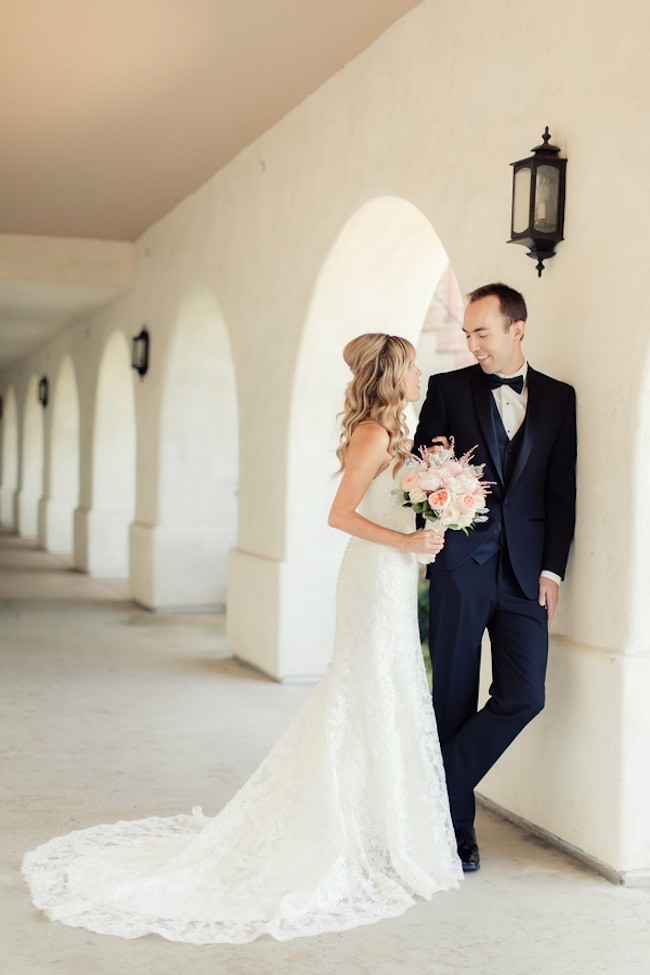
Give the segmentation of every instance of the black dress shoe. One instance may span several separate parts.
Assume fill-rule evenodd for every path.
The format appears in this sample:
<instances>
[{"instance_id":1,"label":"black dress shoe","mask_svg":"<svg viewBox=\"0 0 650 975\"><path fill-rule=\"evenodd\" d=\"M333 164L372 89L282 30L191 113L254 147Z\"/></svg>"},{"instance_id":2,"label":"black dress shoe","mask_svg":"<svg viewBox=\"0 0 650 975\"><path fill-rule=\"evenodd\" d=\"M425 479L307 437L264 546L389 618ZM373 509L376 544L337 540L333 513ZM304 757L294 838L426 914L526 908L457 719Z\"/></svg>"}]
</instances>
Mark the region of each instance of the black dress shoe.
<instances>
[{"instance_id":1,"label":"black dress shoe","mask_svg":"<svg viewBox=\"0 0 650 975\"><path fill-rule=\"evenodd\" d=\"M472 826L467 826L455 831L458 855L462 863L462 868L464 872L475 872L479 870L480 866L480 856L475 831Z\"/></svg>"}]
</instances>

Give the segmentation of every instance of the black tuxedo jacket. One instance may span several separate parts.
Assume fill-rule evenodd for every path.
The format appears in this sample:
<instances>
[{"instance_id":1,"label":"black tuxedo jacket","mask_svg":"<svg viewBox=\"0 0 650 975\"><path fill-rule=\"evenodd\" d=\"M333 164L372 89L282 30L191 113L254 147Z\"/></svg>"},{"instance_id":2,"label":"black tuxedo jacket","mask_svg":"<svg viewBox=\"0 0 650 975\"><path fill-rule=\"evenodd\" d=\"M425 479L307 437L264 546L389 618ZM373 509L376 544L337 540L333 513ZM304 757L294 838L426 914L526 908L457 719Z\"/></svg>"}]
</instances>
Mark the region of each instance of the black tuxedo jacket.
<instances>
[{"instance_id":1,"label":"black tuxedo jacket","mask_svg":"<svg viewBox=\"0 0 650 975\"><path fill-rule=\"evenodd\" d=\"M461 531L447 531L444 550L436 558L435 569L453 570L467 561L492 532L498 528L519 584L529 598L537 598L540 572L545 569L564 576L575 523L576 473L576 424L575 391L572 387L528 367L527 379L528 393L527 412L519 454L508 482L504 483L492 404L493 394L478 364L462 369L432 376L414 439L414 453L440 435L455 438L455 453L459 456L478 444L473 463L485 464L485 477L494 483L488 496L489 522L477 526L466 535Z\"/></svg>"}]
</instances>

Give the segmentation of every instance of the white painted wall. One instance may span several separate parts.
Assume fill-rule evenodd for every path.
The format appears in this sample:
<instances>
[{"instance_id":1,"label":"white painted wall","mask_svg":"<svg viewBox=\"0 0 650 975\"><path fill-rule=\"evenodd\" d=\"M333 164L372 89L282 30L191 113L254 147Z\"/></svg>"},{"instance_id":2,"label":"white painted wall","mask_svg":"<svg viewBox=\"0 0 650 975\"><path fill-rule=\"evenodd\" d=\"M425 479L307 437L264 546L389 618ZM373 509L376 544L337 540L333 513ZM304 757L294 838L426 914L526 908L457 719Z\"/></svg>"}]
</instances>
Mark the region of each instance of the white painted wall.
<instances>
[{"instance_id":1,"label":"white painted wall","mask_svg":"<svg viewBox=\"0 0 650 975\"><path fill-rule=\"evenodd\" d=\"M2 424L2 477L0 489L0 522L4 527L15 528L15 522L14 499L18 481L18 459L19 455L18 416L15 391L11 385L4 396Z\"/></svg>"},{"instance_id":2,"label":"white painted wall","mask_svg":"<svg viewBox=\"0 0 650 975\"><path fill-rule=\"evenodd\" d=\"M117 578L129 576L129 527L133 518L135 506L136 444L135 405L129 347L122 331L116 330L109 337L104 348L98 373L92 433L89 445L90 461L90 478L83 479L79 505L74 514L74 557L76 566L92 575Z\"/></svg>"},{"instance_id":3,"label":"white painted wall","mask_svg":"<svg viewBox=\"0 0 650 975\"><path fill-rule=\"evenodd\" d=\"M1 391L14 383L21 411L27 377L71 354L80 380L82 501L88 497L94 392L103 345L115 328L130 336L146 321L152 334L152 369L135 390L138 441L136 523L160 525L161 441L166 358L183 304L199 286L216 296L229 333L239 396L240 464L239 523L230 581L230 633L240 652L285 676L315 673L323 664L322 646L306 642L299 660L291 632L302 563L292 554L300 549L300 532L289 505L295 390L305 399L306 412L322 392L318 384L304 393L302 351L311 347L306 341L324 267L340 234L370 200L401 198L418 210L440 239L464 290L500 278L525 292L531 313L525 347L533 365L577 386L580 441L578 531L554 631L548 683L548 707L482 785L487 795L637 879L650 865L650 735L647 727L650 546L645 508L649 390L648 322L650 299L644 250L650 132L644 124L650 86L646 63L650 10L645 4L551 0L541 7L503 0L496 4L428 0L400 22L136 242L136 280L130 292L2 374ZM546 123L569 159L565 241L539 280L521 248L508 245L511 162L537 143ZM331 602L322 600L309 621L314 634L331 627ZM250 613L257 613L269 634L246 645ZM337 344L348 333L333 321Z\"/></svg>"},{"instance_id":4,"label":"white painted wall","mask_svg":"<svg viewBox=\"0 0 650 975\"><path fill-rule=\"evenodd\" d=\"M74 367L71 357L66 355L61 363L54 384L48 416L51 424L46 441L44 491L39 507L39 544L49 552L71 555L73 551L73 527L74 513L79 501L79 406L77 385Z\"/></svg>"},{"instance_id":5,"label":"white painted wall","mask_svg":"<svg viewBox=\"0 0 650 975\"><path fill-rule=\"evenodd\" d=\"M24 404L22 429L19 485L15 495L15 511L16 527L22 538L36 539L38 530L38 510L43 488L43 463L44 447L43 424L43 409L38 400L38 377L32 374L27 386Z\"/></svg>"}]
</instances>

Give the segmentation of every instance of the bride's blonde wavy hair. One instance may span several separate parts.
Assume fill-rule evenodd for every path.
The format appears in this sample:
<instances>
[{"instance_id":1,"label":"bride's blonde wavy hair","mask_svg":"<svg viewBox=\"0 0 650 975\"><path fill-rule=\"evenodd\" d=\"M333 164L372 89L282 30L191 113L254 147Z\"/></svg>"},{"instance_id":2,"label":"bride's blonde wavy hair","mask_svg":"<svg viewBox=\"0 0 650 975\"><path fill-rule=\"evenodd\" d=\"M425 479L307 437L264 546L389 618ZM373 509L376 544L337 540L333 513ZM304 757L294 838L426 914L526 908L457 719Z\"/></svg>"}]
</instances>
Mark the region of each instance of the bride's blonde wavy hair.
<instances>
[{"instance_id":1,"label":"bride's blonde wavy hair","mask_svg":"<svg viewBox=\"0 0 650 975\"><path fill-rule=\"evenodd\" d=\"M339 415L341 422L340 444L336 451L340 465L337 475L345 469L345 454L354 429L363 421L375 421L389 433L388 451L392 457L407 460L410 456L411 443L409 439L404 413L407 403L405 380L408 369L415 361L416 353L412 344L403 338L382 333L368 333L353 339L344 347L343 358L354 376L346 388L343 411Z\"/></svg>"}]
</instances>

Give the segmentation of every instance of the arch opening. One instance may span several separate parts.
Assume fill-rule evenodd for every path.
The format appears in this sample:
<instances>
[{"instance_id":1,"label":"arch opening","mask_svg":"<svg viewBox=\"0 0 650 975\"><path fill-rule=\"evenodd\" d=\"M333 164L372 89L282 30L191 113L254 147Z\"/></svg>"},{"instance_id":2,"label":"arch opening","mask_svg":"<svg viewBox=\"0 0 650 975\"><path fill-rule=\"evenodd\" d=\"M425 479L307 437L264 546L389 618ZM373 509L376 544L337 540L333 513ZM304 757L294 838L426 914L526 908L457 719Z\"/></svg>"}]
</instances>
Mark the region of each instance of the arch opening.
<instances>
[{"instance_id":1,"label":"arch opening","mask_svg":"<svg viewBox=\"0 0 650 975\"><path fill-rule=\"evenodd\" d=\"M237 652L283 679L297 679L322 675L330 659L334 634L335 585L346 537L326 525L327 514L339 481L331 478L337 467L338 419L349 374L341 355L346 342L360 334L380 331L405 336L416 346L441 281L451 278L447 252L427 217L407 199L381 196L361 206L340 231L318 274L301 341L293 387L289 432L285 527L285 561L276 568L276 577L266 580L265 589L273 585L280 591L275 645L271 647L260 619L243 620L244 606L239 609L242 620L237 628ZM423 371L461 365L462 345L449 348L449 356L434 342L436 361L420 362ZM241 552L238 569L239 577L269 574L266 568ZM247 648L264 648L256 656ZM417 418L413 410L410 423Z\"/></svg>"},{"instance_id":2,"label":"arch opening","mask_svg":"<svg viewBox=\"0 0 650 975\"><path fill-rule=\"evenodd\" d=\"M161 408L158 520L153 539L153 577L149 602L155 606L221 606L225 604L228 553L235 543L237 519L238 451L238 415L236 379L228 331L216 299L206 288L194 292L182 305L168 351Z\"/></svg>"},{"instance_id":3,"label":"arch opening","mask_svg":"<svg viewBox=\"0 0 650 975\"><path fill-rule=\"evenodd\" d=\"M301 344L292 399L289 445L289 470L287 498L287 560L313 561L339 560L346 540L324 524L338 483L330 478L338 465L334 452L338 443L338 413L342 408L344 388L350 377L341 355L347 341L364 332L379 331L405 336L430 359L433 351L420 343L421 333L441 278L450 274L448 255L430 222L418 208L403 198L380 197L362 206L344 227L325 262L316 285ZM408 414L409 426L415 422L416 411ZM425 373L431 362L420 362Z\"/></svg>"}]
</instances>

